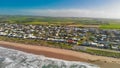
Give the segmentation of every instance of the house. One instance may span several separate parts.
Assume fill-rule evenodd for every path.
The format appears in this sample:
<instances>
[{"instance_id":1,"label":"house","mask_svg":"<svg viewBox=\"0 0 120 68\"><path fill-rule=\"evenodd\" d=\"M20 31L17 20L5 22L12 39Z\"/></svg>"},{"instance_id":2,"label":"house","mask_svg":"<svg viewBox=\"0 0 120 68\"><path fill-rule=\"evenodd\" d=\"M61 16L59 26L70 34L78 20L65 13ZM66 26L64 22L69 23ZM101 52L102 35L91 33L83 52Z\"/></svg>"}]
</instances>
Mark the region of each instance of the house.
<instances>
[{"instance_id":1,"label":"house","mask_svg":"<svg viewBox=\"0 0 120 68\"><path fill-rule=\"evenodd\" d=\"M90 46L90 42L86 41L84 42L80 45L86 46Z\"/></svg>"},{"instance_id":2,"label":"house","mask_svg":"<svg viewBox=\"0 0 120 68\"><path fill-rule=\"evenodd\" d=\"M2 36L6 36L8 34L5 32L0 32L1 37Z\"/></svg>"},{"instance_id":3,"label":"house","mask_svg":"<svg viewBox=\"0 0 120 68\"><path fill-rule=\"evenodd\" d=\"M90 46L96 47L97 45L98 47L98 43L92 42L90 42Z\"/></svg>"},{"instance_id":4,"label":"house","mask_svg":"<svg viewBox=\"0 0 120 68\"><path fill-rule=\"evenodd\" d=\"M111 48L114 50L118 50L119 48L119 46L117 45L113 45Z\"/></svg>"},{"instance_id":5,"label":"house","mask_svg":"<svg viewBox=\"0 0 120 68\"><path fill-rule=\"evenodd\" d=\"M97 47L102 48L104 48L105 45L103 44L98 44Z\"/></svg>"},{"instance_id":6,"label":"house","mask_svg":"<svg viewBox=\"0 0 120 68\"><path fill-rule=\"evenodd\" d=\"M74 44L74 40L70 39L68 40L67 41L67 42L72 44L73 42Z\"/></svg>"},{"instance_id":7,"label":"house","mask_svg":"<svg viewBox=\"0 0 120 68\"><path fill-rule=\"evenodd\" d=\"M28 34L28 38L36 39L35 38L37 37L32 34Z\"/></svg>"}]
</instances>

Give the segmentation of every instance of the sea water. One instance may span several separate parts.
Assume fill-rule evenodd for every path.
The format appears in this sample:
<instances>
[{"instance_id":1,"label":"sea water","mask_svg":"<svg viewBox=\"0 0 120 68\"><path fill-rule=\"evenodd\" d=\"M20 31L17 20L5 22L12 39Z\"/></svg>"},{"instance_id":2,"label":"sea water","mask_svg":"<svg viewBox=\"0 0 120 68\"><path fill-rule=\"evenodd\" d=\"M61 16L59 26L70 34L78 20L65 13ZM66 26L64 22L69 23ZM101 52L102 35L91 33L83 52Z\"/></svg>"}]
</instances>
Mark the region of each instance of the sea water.
<instances>
[{"instance_id":1,"label":"sea water","mask_svg":"<svg viewBox=\"0 0 120 68\"><path fill-rule=\"evenodd\" d=\"M101 68L96 65L88 63L81 62L71 61L67 61L59 59L49 58L42 55L36 55L23 52L16 50L6 48L0 47L0 68Z\"/></svg>"}]
</instances>

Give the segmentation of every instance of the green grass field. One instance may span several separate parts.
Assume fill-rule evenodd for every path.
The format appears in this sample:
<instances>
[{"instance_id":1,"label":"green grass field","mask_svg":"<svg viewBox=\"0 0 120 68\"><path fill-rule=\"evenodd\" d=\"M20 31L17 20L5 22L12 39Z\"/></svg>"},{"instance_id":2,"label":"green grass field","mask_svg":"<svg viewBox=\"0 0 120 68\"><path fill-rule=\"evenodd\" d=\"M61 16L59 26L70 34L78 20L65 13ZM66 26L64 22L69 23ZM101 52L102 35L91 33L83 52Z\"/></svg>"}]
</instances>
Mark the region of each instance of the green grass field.
<instances>
[{"instance_id":1,"label":"green grass field","mask_svg":"<svg viewBox=\"0 0 120 68\"><path fill-rule=\"evenodd\" d=\"M42 25L49 24L48 22L28 22L23 24L38 24Z\"/></svg>"},{"instance_id":2,"label":"green grass field","mask_svg":"<svg viewBox=\"0 0 120 68\"><path fill-rule=\"evenodd\" d=\"M80 23L67 22L39 22L36 21L32 22L26 22L22 24L27 24L40 25L80 25Z\"/></svg>"},{"instance_id":3,"label":"green grass field","mask_svg":"<svg viewBox=\"0 0 120 68\"><path fill-rule=\"evenodd\" d=\"M120 23L117 23L115 24L112 23L108 25L101 25L100 28L103 29L120 29Z\"/></svg>"},{"instance_id":4,"label":"green grass field","mask_svg":"<svg viewBox=\"0 0 120 68\"><path fill-rule=\"evenodd\" d=\"M65 25L69 26L84 27L88 27L86 28L91 27L93 27L103 29L120 29L120 20L118 19L103 19L99 18L101 19L97 18L99 19L91 18L84 18L70 17L48 17L34 16L18 16L20 15L16 16L18 15L13 16L7 15L6 16L4 15L2 16L0 16L0 23L5 23L20 24L25 24L40 25L60 25L64 26Z\"/></svg>"}]
</instances>

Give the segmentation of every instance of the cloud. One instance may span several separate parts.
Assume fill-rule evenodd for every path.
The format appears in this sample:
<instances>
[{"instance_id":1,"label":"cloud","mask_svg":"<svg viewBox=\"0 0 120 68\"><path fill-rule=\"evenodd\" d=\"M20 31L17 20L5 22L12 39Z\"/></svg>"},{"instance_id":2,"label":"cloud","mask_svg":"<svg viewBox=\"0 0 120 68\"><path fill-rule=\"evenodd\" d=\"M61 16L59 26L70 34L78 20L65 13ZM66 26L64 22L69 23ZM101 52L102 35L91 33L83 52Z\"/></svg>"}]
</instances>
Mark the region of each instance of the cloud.
<instances>
[{"instance_id":1,"label":"cloud","mask_svg":"<svg viewBox=\"0 0 120 68\"><path fill-rule=\"evenodd\" d=\"M26 12L28 14L35 15L46 16L61 17L89 17L102 18L100 17L105 18L120 18L120 14L119 11L116 11L108 9L104 10L105 9L43 9L45 10L39 9L31 9L27 10L24 10L24 12Z\"/></svg>"},{"instance_id":2,"label":"cloud","mask_svg":"<svg viewBox=\"0 0 120 68\"><path fill-rule=\"evenodd\" d=\"M111 0L110 1L109 3L106 3L106 5L104 5L99 8L95 7L97 8L93 8L85 9L86 8L82 9L81 8L73 9L75 8L67 9L28 9L22 10L22 13L31 15L46 16L61 17L87 17L102 18L120 18L120 0L115 0L117 1Z\"/></svg>"}]
</instances>

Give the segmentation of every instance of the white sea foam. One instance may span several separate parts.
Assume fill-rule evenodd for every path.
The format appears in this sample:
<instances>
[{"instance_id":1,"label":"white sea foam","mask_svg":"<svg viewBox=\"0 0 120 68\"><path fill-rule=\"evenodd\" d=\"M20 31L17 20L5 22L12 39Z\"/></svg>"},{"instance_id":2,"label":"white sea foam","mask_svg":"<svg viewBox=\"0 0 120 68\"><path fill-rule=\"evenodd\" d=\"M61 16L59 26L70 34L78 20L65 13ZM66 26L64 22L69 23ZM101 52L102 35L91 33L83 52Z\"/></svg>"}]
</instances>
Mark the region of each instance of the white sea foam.
<instances>
[{"instance_id":1,"label":"white sea foam","mask_svg":"<svg viewBox=\"0 0 120 68\"><path fill-rule=\"evenodd\" d=\"M0 68L101 68L96 65L82 62L71 61L67 61L59 59L49 58L42 55L35 55L19 51L11 49L0 47Z\"/></svg>"}]
</instances>

